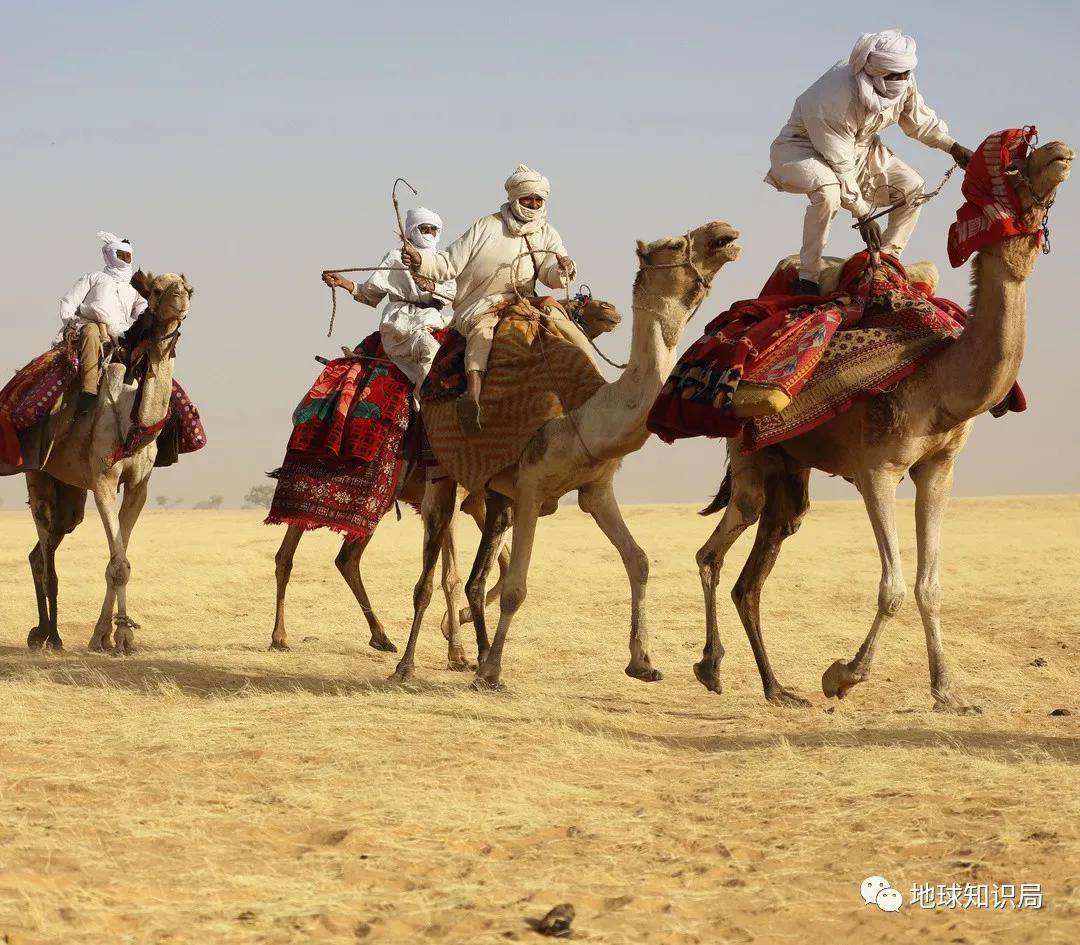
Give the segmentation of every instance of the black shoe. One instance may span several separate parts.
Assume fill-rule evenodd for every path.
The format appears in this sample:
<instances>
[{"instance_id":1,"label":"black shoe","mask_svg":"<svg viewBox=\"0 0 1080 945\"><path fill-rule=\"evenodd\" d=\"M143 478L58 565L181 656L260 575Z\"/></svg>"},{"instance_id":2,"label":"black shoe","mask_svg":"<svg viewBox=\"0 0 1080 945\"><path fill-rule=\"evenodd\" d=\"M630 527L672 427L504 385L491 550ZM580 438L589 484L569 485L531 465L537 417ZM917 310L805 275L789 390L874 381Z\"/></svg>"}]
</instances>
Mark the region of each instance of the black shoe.
<instances>
[{"instance_id":1,"label":"black shoe","mask_svg":"<svg viewBox=\"0 0 1080 945\"><path fill-rule=\"evenodd\" d=\"M792 286L792 294L797 295L807 295L820 296L820 287L818 283L807 279L797 278Z\"/></svg>"},{"instance_id":2,"label":"black shoe","mask_svg":"<svg viewBox=\"0 0 1080 945\"><path fill-rule=\"evenodd\" d=\"M75 411L75 418L77 419L89 414L96 404L97 396L96 394L84 391L80 391L77 399Z\"/></svg>"}]
</instances>

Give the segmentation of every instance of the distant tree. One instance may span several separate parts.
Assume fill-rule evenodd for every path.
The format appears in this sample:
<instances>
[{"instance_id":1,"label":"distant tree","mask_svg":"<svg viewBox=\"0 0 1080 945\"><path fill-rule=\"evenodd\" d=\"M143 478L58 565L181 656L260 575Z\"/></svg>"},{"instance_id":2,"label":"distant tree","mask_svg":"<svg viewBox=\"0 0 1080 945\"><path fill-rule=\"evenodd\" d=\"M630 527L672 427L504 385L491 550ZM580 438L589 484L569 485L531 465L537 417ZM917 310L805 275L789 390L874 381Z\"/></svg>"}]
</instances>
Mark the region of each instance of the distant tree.
<instances>
[{"instance_id":1,"label":"distant tree","mask_svg":"<svg viewBox=\"0 0 1080 945\"><path fill-rule=\"evenodd\" d=\"M165 508L169 501L168 497L163 495L156 495L156 502L159 508Z\"/></svg>"},{"instance_id":2,"label":"distant tree","mask_svg":"<svg viewBox=\"0 0 1080 945\"><path fill-rule=\"evenodd\" d=\"M244 497L244 502L251 507L255 507L270 508L274 494L275 489L274 485L257 485L252 487Z\"/></svg>"},{"instance_id":3,"label":"distant tree","mask_svg":"<svg viewBox=\"0 0 1080 945\"><path fill-rule=\"evenodd\" d=\"M175 507L179 505L183 502L183 498L177 498L173 500L173 506Z\"/></svg>"},{"instance_id":4,"label":"distant tree","mask_svg":"<svg viewBox=\"0 0 1080 945\"><path fill-rule=\"evenodd\" d=\"M221 496L211 496L208 500L197 503L194 507L195 510L219 510L225 499Z\"/></svg>"}]
</instances>

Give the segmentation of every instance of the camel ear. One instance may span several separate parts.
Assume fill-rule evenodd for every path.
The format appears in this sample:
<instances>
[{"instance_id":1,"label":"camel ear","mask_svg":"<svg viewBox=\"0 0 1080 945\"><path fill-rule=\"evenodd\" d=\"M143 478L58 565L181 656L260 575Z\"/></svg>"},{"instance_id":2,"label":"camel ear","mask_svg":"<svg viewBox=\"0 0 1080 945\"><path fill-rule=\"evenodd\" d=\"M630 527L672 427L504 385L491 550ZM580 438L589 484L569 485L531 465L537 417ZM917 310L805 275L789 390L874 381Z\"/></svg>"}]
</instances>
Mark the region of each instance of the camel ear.
<instances>
[{"instance_id":1,"label":"camel ear","mask_svg":"<svg viewBox=\"0 0 1080 945\"><path fill-rule=\"evenodd\" d=\"M645 260L648 256L648 245L640 239L636 241L636 253L640 260Z\"/></svg>"},{"instance_id":2,"label":"camel ear","mask_svg":"<svg viewBox=\"0 0 1080 945\"><path fill-rule=\"evenodd\" d=\"M180 277L188 295L189 299L193 296L194 292L194 288L191 284L187 279L185 274L181 271Z\"/></svg>"}]
</instances>

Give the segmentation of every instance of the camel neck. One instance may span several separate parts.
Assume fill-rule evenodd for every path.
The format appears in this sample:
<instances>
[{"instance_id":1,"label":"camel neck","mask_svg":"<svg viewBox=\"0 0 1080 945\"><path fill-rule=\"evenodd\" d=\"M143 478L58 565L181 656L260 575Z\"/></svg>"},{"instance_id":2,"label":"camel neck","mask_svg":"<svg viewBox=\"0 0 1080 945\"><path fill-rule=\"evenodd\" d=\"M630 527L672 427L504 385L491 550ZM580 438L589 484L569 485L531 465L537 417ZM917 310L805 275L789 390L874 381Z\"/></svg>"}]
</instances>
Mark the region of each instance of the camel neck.
<instances>
[{"instance_id":1,"label":"camel neck","mask_svg":"<svg viewBox=\"0 0 1080 945\"><path fill-rule=\"evenodd\" d=\"M1004 399L1016 379L1024 352L1026 333L1026 282L1017 276L1000 252L979 252L973 264L973 303L972 314L961 337L940 358L942 402L951 416L964 421L980 415Z\"/></svg>"},{"instance_id":2,"label":"camel neck","mask_svg":"<svg viewBox=\"0 0 1080 945\"><path fill-rule=\"evenodd\" d=\"M171 345L168 341L155 341L151 345L148 368L142 382L143 392L139 411L138 422L141 427L151 427L161 422L168 414L172 390L173 370L173 359L170 353Z\"/></svg>"},{"instance_id":3,"label":"camel neck","mask_svg":"<svg viewBox=\"0 0 1080 945\"><path fill-rule=\"evenodd\" d=\"M606 407L604 421L599 430L594 452L600 456L624 455L639 448L648 437L646 422L648 414L674 364L678 331L667 330L666 326L683 324L687 313L670 300L639 305L635 300L631 351L627 366L619 378L600 390L602 401Z\"/></svg>"}]
</instances>

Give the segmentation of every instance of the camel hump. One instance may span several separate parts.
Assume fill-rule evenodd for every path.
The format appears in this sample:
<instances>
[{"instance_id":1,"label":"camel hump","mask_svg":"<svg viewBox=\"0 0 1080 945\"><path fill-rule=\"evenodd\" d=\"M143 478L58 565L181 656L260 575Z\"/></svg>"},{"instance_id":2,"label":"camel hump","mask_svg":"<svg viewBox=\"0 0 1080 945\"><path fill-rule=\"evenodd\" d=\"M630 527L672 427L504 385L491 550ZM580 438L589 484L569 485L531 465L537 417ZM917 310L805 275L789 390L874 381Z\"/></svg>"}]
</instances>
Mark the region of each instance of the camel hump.
<instances>
[{"instance_id":1,"label":"camel hump","mask_svg":"<svg viewBox=\"0 0 1080 945\"><path fill-rule=\"evenodd\" d=\"M920 261L905 265L909 282L927 287L929 295L935 295L940 279L939 268L931 261ZM843 268L848 260L840 257L826 256L822 258L822 267L819 279L821 295L828 295L837 290ZM781 259L773 270L773 276L786 270L794 270L797 274L800 261L799 254L794 254Z\"/></svg>"}]
</instances>

